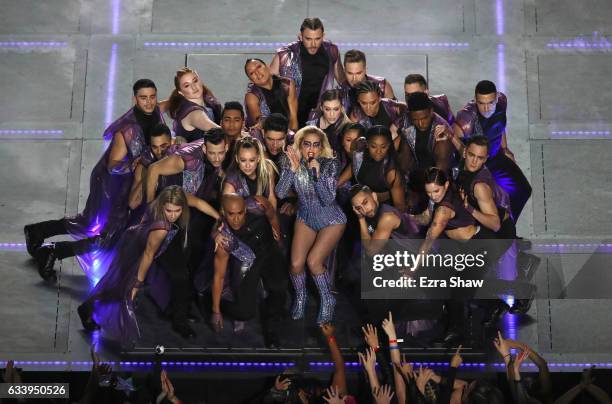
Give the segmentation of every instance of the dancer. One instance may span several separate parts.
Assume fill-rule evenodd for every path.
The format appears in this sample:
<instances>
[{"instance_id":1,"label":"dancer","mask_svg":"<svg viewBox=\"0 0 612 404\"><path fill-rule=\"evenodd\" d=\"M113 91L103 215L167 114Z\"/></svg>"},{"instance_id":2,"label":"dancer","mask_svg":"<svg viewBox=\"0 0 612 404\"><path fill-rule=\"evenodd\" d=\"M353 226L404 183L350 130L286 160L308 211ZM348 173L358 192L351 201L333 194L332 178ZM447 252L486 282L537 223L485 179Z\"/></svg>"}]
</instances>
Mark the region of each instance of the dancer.
<instances>
[{"instance_id":1,"label":"dancer","mask_svg":"<svg viewBox=\"0 0 612 404\"><path fill-rule=\"evenodd\" d=\"M405 77L404 87L406 104L408 104L408 98L412 93L421 92L426 93L429 97L433 105L434 112L447 121L447 122L452 128L455 118L449 103L448 98L445 94L435 95L430 95L428 84L425 78L419 74L410 74Z\"/></svg>"},{"instance_id":2,"label":"dancer","mask_svg":"<svg viewBox=\"0 0 612 404\"><path fill-rule=\"evenodd\" d=\"M347 114L350 114L353 108L357 106L357 96L355 91L355 87L366 80L375 82L380 87L380 94L385 98L396 99L391 84L383 77L375 76L367 74L366 57L364 53L356 49L351 49L344 54L344 63L343 63L346 79L345 83L341 84L338 88L340 90L342 98L342 104Z\"/></svg>"},{"instance_id":3,"label":"dancer","mask_svg":"<svg viewBox=\"0 0 612 404\"><path fill-rule=\"evenodd\" d=\"M352 154L351 162L347 166L338 181L338 187L342 186L352 178L358 184L366 185L375 193L380 202L388 202L401 212L405 209L403 178L397 167L396 152L394 148L390 130L384 126L376 125L367 129L364 140Z\"/></svg>"},{"instance_id":4,"label":"dancer","mask_svg":"<svg viewBox=\"0 0 612 404\"><path fill-rule=\"evenodd\" d=\"M410 190L409 205L412 211L421 212L427 202L424 186L424 173L426 169L435 166L448 173L453 161L453 147L451 141L452 131L446 121L433 111L433 104L426 93L414 93L409 97L408 114L411 124L403 133L403 141L400 146L398 159L402 172L408 174L407 182Z\"/></svg>"},{"instance_id":5,"label":"dancer","mask_svg":"<svg viewBox=\"0 0 612 404\"><path fill-rule=\"evenodd\" d=\"M151 205L149 213L140 224L129 228L122 236L115 249L112 260L105 274L78 309L78 313L84 328L89 331L101 329L110 336L119 340L125 345L135 342L140 335L133 307L133 302L139 290L143 288L152 265L159 265L164 269L170 281L172 326L175 331L185 338L195 337L195 333L187 322L187 313L190 305L189 280L186 251L187 245L187 238L186 234L189 221L189 205L193 198L178 186L170 186L161 191L159 195Z\"/></svg>"},{"instance_id":6,"label":"dancer","mask_svg":"<svg viewBox=\"0 0 612 404\"><path fill-rule=\"evenodd\" d=\"M320 106L315 118L307 122L307 125L312 125L321 129L325 132L333 151L337 154L340 148L340 143L339 138L345 125L351 123L342 105L341 95L339 90L328 90L322 94L320 101Z\"/></svg>"},{"instance_id":7,"label":"dancer","mask_svg":"<svg viewBox=\"0 0 612 404\"><path fill-rule=\"evenodd\" d=\"M262 144L255 138L248 136L241 139L236 143L235 150L235 156L228 170L222 186L223 194L238 194L243 197L246 198L258 195L262 195L268 199L272 206L276 209L277 200L274 191L275 178L276 168L272 162L265 158L265 153Z\"/></svg>"},{"instance_id":8,"label":"dancer","mask_svg":"<svg viewBox=\"0 0 612 404\"><path fill-rule=\"evenodd\" d=\"M184 67L176 71L174 79L174 89L167 102L169 115L174 121L174 131L179 143L191 142L202 138L205 132L215 127L219 127L218 123L221 118L221 105L207 86L204 85L201 79L196 71L188 67Z\"/></svg>"},{"instance_id":9,"label":"dancer","mask_svg":"<svg viewBox=\"0 0 612 404\"><path fill-rule=\"evenodd\" d=\"M477 135L483 135L489 139L489 156L486 165L497 182L509 194L512 217L516 224L524 207L531 195L532 189L527 179L516 163L514 156L507 146L506 131L506 121L507 99L505 94L498 92L494 82L483 80L476 85L474 100L467 103L465 107L458 112L454 128L453 144L461 154L464 148L462 140Z\"/></svg>"},{"instance_id":10,"label":"dancer","mask_svg":"<svg viewBox=\"0 0 612 404\"><path fill-rule=\"evenodd\" d=\"M237 101L225 102L221 116L221 128L224 132L226 136L226 142L228 145L229 154L232 155L235 142L240 138L249 134L244 131L245 115L242 105Z\"/></svg>"},{"instance_id":11,"label":"dancer","mask_svg":"<svg viewBox=\"0 0 612 404\"><path fill-rule=\"evenodd\" d=\"M330 289L330 280L324 262L335 247L343 233L346 221L346 217L336 201L336 184L337 162L333 157L333 152L323 131L313 126L307 126L296 133L294 145L286 150L287 160L282 169L280 178L275 190L279 198L285 198L292 188L298 195L298 210L291 251L290 275L296 294L291 313L292 319L301 319L304 315L307 297L304 267L306 262L322 299L316 323L321 324L332 321L335 304L335 299Z\"/></svg>"},{"instance_id":12,"label":"dancer","mask_svg":"<svg viewBox=\"0 0 612 404\"><path fill-rule=\"evenodd\" d=\"M489 143L487 138L482 135L469 138L464 149L464 159L457 171L456 182L460 189L466 208L480 224L495 232L500 239L512 240L517 238L515 225L511 217L511 210L509 196L496 182L491 173L485 165L488 155ZM517 274L517 279L521 280L530 279L533 272L539 265L540 259L534 255L519 251L518 255L514 255ZM511 314L525 314L529 309L533 299L515 299L514 303L510 310Z\"/></svg>"},{"instance_id":13,"label":"dancer","mask_svg":"<svg viewBox=\"0 0 612 404\"><path fill-rule=\"evenodd\" d=\"M356 96L359 108L354 108L350 117L352 121L361 123L364 127L369 128L370 126L379 125L386 127L391 130L396 150L400 147L401 131L410 125L406 113L406 105L390 99L383 98L378 84L372 81L366 80L355 87Z\"/></svg>"},{"instance_id":14,"label":"dancer","mask_svg":"<svg viewBox=\"0 0 612 404\"><path fill-rule=\"evenodd\" d=\"M271 74L270 69L265 62L260 59L252 58L246 61L244 69L247 76L251 82L248 86L245 98L245 105L247 109L247 126L251 127L257 125L261 128L261 120L273 113L279 113L289 118L289 125L292 130L297 130L298 125L297 114L298 102L295 84L292 79Z\"/></svg>"},{"instance_id":15,"label":"dancer","mask_svg":"<svg viewBox=\"0 0 612 404\"><path fill-rule=\"evenodd\" d=\"M133 98L134 106L106 129L103 136L110 144L92 171L90 178L90 190L84 210L76 216L26 225L24 229L27 250L37 261L39 273L45 281L55 281L57 277L53 267L56 259L61 259L90 251L102 239L106 239L106 244L111 243L127 225L129 218L128 198L133 178L133 172L139 158L147 146L151 129L158 123L164 123L157 104L157 89L153 81L146 79L140 79L133 84ZM67 242L57 243L41 247L46 238L64 234L69 234L76 239L81 239L76 244Z\"/></svg>"},{"instance_id":16,"label":"dancer","mask_svg":"<svg viewBox=\"0 0 612 404\"><path fill-rule=\"evenodd\" d=\"M334 77L339 84L344 83L345 77L339 55L338 47L331 42L324 39L324 28L320 18L305 18L300 28L299 40L278 49L270 65L270 71L274 74L292 79L295 83L298 100L298 127L304 126L312 110L318 106L319 98L324 91L334 88Z\"/></svg>"},{"instance_id":17,"label":"dancer","mask_svg":"<svg viewBox=\"0 0 612 404\"><path fill-rule=\"evenodd\" d=\"M428 254L436 240L444 233L449 239L461 242L461 250L463 254L470 246L464 242L471 240L493 240L499 237L493 231L484 226L479 226L459 195L451 186L446 172L436 167L426 169L424 174L425 189L433 205L433 211L427 209L422 213L413 217L418 224L428 226L425 240L421 244L418 251L422 254ZM465 296L458 300L455 295L455 299L449 301L447 307L449 321L446 333L440 342L446 345L456 344L462 340L465 324L465 316L464 312L466 301ZM487 263L495 263L509 246L498 243L488 243ZM498 316L502 314L496 304L490 307L492 315ZM485 322L492 323L490 316L486 316Z\"/></svg>"},{"instance_id":18,"label":"dancer","mask_svg":"<svg viewBox=\"0 0 612 404\"><path fill-rule=\"evenodd\" d=\"M214 262L214 278L212 290L212 312L211 323L216 331L223 329L223 315L228 315L237 321L235 331L239 330L242 326L241 322L252 319L256 314L258 287L261 279L267 296L264 301L261 314L265 347L273 348L279 346L277 331L279 321L283 314L287 287L287 276L285 271L284 258L277 244L279 231L275 210L265 198L256 197L256 204L248 211L246 202L242 196L235 194L224 194L222 200L223 218L216 229L215 239L217 243ZM223 290L234 295L232 300L222 299ZM230 274L226 273L231 266Z\"/></svg>"}]
</instances>

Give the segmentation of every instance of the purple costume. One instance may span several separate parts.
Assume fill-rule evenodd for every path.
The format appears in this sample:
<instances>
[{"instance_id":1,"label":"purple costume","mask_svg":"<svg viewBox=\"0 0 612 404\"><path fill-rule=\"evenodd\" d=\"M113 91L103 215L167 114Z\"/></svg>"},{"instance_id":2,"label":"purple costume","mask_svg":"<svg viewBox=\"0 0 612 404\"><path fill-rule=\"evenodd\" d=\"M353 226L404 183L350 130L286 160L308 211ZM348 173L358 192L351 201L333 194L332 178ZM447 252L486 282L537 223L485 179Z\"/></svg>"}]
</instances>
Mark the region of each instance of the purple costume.
<instances>
[{"instance_id":1,"label":"purple costume","mask_svg":"<svg viewBox=\"0 0 612 404\"><path fill-rule=\"evenodd\" d=\"M424 161L422 161L424 156L419 156L417 153L417 149L416 145L417 141L417 130L414 125L410 125L401 131L403 143L405 143L409 148L411 157L413 161L409 166L403 167L404 171L408 172L418 168L425 169L433 165L428 164ZM446 127L446 129L450 131L450 126L444 119L434 112L427 142L427 149L430 157L435 165L435 158L434 151L436 144L434 133L436 126L441 125ZM407 164L407 158L401 159ZM400 145L400 155L402 155L402 148Z\"/></svg>"},{"instance_id":2,"label":"purple costume","mask_svg":"<svg viewBox=\"0 0 612 404\"><path fill-rule=\"evenodd\" d=\"M282 160L283 164L279 181L276 186L276 193L279 199L288 197L289 191L293 188L298 196L298 207L297 218L316 231L332 225L346 223L346 216L336 201L337 167L337 161L333 158L318 158L320 165L319 178L314 179L302 158L299 168L295 173L291 170L288 159Z\"/></svg>"},{"instance_id":3,"label":"purple costume","mask_svg":"<svg viewBox=\"0 0 612 404\"><path fill-rule=\"evenodd\" d=\"M87 300L93 302L95 308L94 319L101 327L105 334L126 344L134 343L140 335L131 299L131 292L137 279L138 269L142 255L145 250L149 233L155 230L167 230L167 234L155 256L156 259L162 254L179 230L177 226L166 221L153 221L146 216L141 224L128 228L124 233L109 257L113 257L105 274L88 296ZM149 272L156 270L154 261Z\"/></svg>"},{"instance_id":4,"label":"purple costume","mask_svg":"<svg viewBox=\"0 0 612 404\"><path fill-rule=\"evenodd\" d=\"M380 104L389 119L391 124L395 125L400 130L409 126L410 124L407 113L407 109L406 105L397 101L381 97ZM361 108L354 108L353 114L357 122L363 125L367 129L374 125L378 124L373 118L366 115Z\"/></svg>"},{"instance_id":5,"label":"purple costume","mask_svg":"<svg viewBox=\"0 0 612 404\"><path fill-rule=\"evenodd\" d=\"M291 78L295 83L297 96L299 97L302 81L302 69L300 56L301 48L300 49L301 42L295 41L277 50L279 62L279 70L280 76ZM334 69L339 57L339 51L337 46L328 40L323 40L322 46L329 58L329 65L328 72L323 82L319 95L328 90L333 89L334 85Z\"/></svg>"},{"instance_id":6,"label":"purple costume","mask_svg":"<svg viewBox=\"0 0 612 404\"><path fill-rule=\"evenodd\" d=\"M200 139L204 136L204 131L200 129L196 128L189 131L184 128L181 122L184 118L192 112L198 110L204 111L210 120L218 124L221 118L222 107L218 100L210 93L204 97L204 106L199 105L183 97L176 112L172 115L174 115L173 131L175 132L175 136L180 136L191 142Z\"/></svg>"},{"instance_id":7,"label":"purple costume","mask_svg":"<svg viewBox=\"0 0 612 404\"><path fill-rule=\"evenodd\" d=\"M390 205L383 203L379 205L379 206L375 216L371 218L366 217L365 219L368 226L368 231L372 236L377 226L379 221L383 214L390 213L398 217L401 221L399 226L391 232L390 238L393 240L399 240L409 238L411 239L419 236L419 229L417 224L408 213L402 212Z\"/></svg>"},{"instance_id":8,"label":"purple costume","mask_svg":"<svg viewBox=\"0 0 612 404\"><path fill-rule=\"evenodd\" d=\"M247 89L246 94L253 94L258 98L261 115L260 119L268 116L274 112L282 113L285 117L289 118L289 111L273 111L266 98L265 92L266 90L258 86L253 83L249 83ZM286 101L290 90L291 79L284 77L279 77L282 90ZM257 122L249 112L247 107L246 124L248 128L257 124ZM283 102L281 100L280 105L287 105L287 101ZM246 95L244 105L247 106Z\"/></svg>"},{"instance_id":9,"label":"purple costume","mask_svg":"<svg viewBox=\"0 0 612 404\"><path fill-rule=\"evenodd\" d=\"M448 99L448 98L444 93L439 95L430 95L429 98L432 102L434 111L436 113L444 119L451 127L455 121L454 113L453 115Z\"/></svg>"},{"instance_id":10,"label":"purple costume","mask_svg":"<svg viewBox=\"0 0 612 404\"><path fill-rule=\"evenodd\" d=\"M349 115L355 109L359 107L357 101L356 96L353 89L347 82L341 84L336 88L341 91L342 104L347 115ZM380 92L381 97L384 97L385 92L387 85L387 81L384 77L371 75L366 75L364 82L365 81L371 81L375 83L379 86Z\"/></svg>"},{"instance_id":11,"label":"purple costume","mask_svg":"<svg viewBox=\"0 0 612 404\"><path fill-rule=\"evenodd\" d=\"M133 179L133 170L134 162L147 148L142 128L138 123L133 109L131 109L104 130L104 140L111 143L92 171L90 178L90 192L84 209L79 215L65 220L65 227L69 234L76 238L90 237L104 232L106 236L112 238L118 232L123 230L127 224L129 215L128 199ZM111 169L108 165L110 154L115 141L114 135L120 131L127 148L127 154L120 164ZM159 115L159 122L164 122L158 108L153 113Z\"/></svg>"},{"instance_id":12,"label":"purple costume","mask_svg":"<svg viewBox=\"0 0 612 404\"><path fill-rule=\"evenodd\" d=\"M507 97L499 91L498 100L493 115L486 119L479 113L475 100L470 101L466 106L457 113L456 123L463 131L464 139L468 139L473 136L480 135L487 137L489 141L489 158L485 164L498 184L509 194L513 220L517 221L526 203L531 195L532 189L527 179L515 162L506 155L502 148L503 137L505 133L506 123Z\"/></svg>"},{"instance_id":13,"label":"purple costume","mask_svg":"<svg viewBox=\"0 0 612 404\"><path fill-rule=\"evenodd\" d=\"M472 215L467 211L461 198L457 195L449 188L441 202L437 203L434 203L434 210L441 206L443 206L451 210L455 213L454 217L448 221L445 230L451 230L477 224Z\"/></svg>"}]
</instances>

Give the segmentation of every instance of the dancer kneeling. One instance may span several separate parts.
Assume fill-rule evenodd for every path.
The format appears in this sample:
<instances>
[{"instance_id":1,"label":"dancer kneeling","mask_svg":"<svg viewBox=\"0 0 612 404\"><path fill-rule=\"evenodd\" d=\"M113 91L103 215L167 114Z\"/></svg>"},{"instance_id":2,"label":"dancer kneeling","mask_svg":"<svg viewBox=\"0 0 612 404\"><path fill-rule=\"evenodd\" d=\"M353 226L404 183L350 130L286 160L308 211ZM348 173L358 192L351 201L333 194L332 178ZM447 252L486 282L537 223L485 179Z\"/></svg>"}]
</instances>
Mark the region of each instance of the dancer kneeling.
<instances>
[{"instance_id":1,"label":"dancer kneeling","mask_svg":"<svg viewBox=\"0 0 612 404\"><path fill-rule=\"evenodd\" d=\"M190 303L189 298L189 276L187 267L186 240L187 225L189 221L189 211L188 206L194 204L192 199L197 199L186 193L178 186L169 186L163 190L150 206L150 210L140 224L130 227L122 236L113 254L113 258L106 273L91 292L86 300L77 310L85 330L92 331L100 328L111 337L118 339L124 344L133 343L140 335L133 307L133 302L139 290L143 287L150 268L155 265L159 265L166 271L171 284L171 308L173 329L184 337L194 337L195 333L187 323L187 314ZM198 200L197 206L204 205L212 209L206 202Z\"/></svg>"},{"instance_id":2,"label":"dancer kneeling","mask_svg":"<svg viewBox=\"0 0 612 404\"><path fill-rule=\"evenodd\" d=\"M267 295L261 313L265 346L272 348L279 345L276 329L284 309L287 286L287 277L282 253L276 242L280 239L280 229L275 210L265 197L259 196L254 197L255 204L249 204L249 210L244 197L231 193L223 195L222 202L223 216L215 232L215 241L214 278L212 290L212 309L211 324L218 333L223 327L223 314L228 315L236 321L234 331L240 331L243 326L242 322L252 319L256 314L258 287L261 278Z\"/></svg>"}]
</instances>

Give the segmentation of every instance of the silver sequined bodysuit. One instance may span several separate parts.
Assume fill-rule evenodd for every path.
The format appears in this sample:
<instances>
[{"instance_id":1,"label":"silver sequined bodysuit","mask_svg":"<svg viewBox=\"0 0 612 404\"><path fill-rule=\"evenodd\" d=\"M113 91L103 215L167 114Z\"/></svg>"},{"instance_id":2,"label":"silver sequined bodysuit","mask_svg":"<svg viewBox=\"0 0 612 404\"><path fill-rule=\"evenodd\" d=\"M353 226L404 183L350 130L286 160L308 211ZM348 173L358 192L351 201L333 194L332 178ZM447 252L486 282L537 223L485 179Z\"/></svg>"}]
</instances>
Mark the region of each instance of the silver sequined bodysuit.
<instances>
[{"instance_id":1,"label":"silver sequined bodysuit","mask_svg":"<svg viewBox=\"0 0 612 404\"><path fill-rule=\"evenodd\" d=\"M295 173L291 170L288 159L284 159L281 174L275 190L277 195L280 199L287 197L289 191L293 188L298 196L298 206L297 219L303 222L317 232L327 226L338 224L345 224L347 219L345 215L335 199L337 182L336 174L337 170L337 161L333 158L319 158L320 167L319 178L315 181L308 169L303 159L300 163L300 167Z\"/></svg>"}]
</instances>

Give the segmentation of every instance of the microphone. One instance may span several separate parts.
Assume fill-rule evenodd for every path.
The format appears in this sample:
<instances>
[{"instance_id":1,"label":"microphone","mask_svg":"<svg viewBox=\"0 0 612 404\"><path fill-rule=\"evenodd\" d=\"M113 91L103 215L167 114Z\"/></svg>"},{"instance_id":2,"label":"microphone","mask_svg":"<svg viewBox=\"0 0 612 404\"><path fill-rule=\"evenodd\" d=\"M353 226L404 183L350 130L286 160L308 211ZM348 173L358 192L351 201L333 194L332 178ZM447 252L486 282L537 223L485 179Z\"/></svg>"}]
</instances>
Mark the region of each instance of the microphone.
<instances>
[{"instance_id":1,"label":"microphone","mask_svg":"<svg viewBox=\"0 0 612 404\"><path fill-rule=\"evenodd\" d=\"M316 168L312 167L310 170L311 175L316 182L318 180L317 175L317 173ZM308 160L309 165L314 159L314 157L309 157Z\"/></svg>"}]
</instances>

